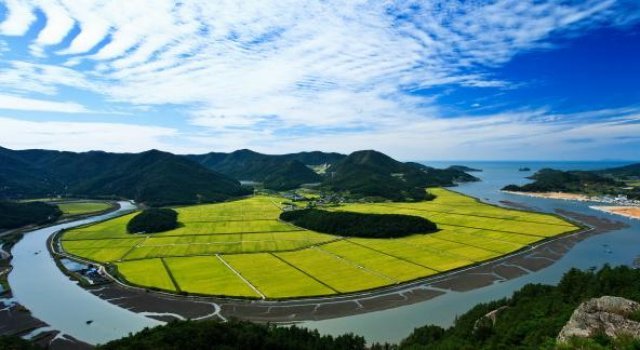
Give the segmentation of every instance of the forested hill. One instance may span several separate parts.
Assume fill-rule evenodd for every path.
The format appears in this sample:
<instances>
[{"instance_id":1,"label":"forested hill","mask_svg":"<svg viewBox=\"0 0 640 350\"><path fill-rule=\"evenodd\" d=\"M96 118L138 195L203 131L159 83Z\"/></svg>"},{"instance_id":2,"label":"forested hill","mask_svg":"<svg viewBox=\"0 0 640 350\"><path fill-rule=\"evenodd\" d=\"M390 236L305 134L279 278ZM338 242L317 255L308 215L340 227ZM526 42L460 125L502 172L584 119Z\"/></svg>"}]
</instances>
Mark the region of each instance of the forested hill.
<instances>
[{"instance_id":1,"label":"forested hill","mask_svg":"<svg viewBox=\"0 0 640 350\"><path fill-rule=\"evenodd\" d=\"M594 173L604 176L608 176L617 178L623 181L628 180L640 180L640 163L635 163L629 165L618 167L594 171Z\"/></svg>"},{"instance_id":2,"label":"forested hill","mask_svg":"<svg viewBox=\"0 0 640 350\"><path fill-rule=\"evenodd\" d=\"M376 197L399 201L406 200L421 200L426 199L425 187L434 186L449 186L454 185L455 181L473 181L477 178L455 169L436 169L416 163L405 163L397 161L382 153L371 150L353 152L347 157L334 164L328 169L324 184L335 191L348 191L353 195L368 197Z\"/></svg>"},{"instance_id":3,"label":"forested hill","mask_svg":"<svg viewBox=\"0 0 640 350\"><path fill-rule=\"evenodd\" d=\"M617 194L626 194L631 198L640 198L640 163L625 166L593 171L564 171L546 168L537 172L529 178L535 181L521 186L509 185L502 190L526 192L558 192L581 193L590 195Z\"/></svg>"},{"instance_id":4,"label":"forested hill","mask_svg":"<svg viewBox=\"0 0 640 350\"><path fill-rule=\"evenodd\" d=\"M123 153L111 153L96 151L80 153L40 150L14 151L2 148L0 155L0 198L18 198L44 196L52 196L126 198L154 205L183 204L226 200L246 193L237 180L206 168L184 157L155 150L135 154Z\"/></svg>"},{"instance_id":5,"label":"forested hill","mask_svg":"<svg viewBox=\"0 0 640 350\"><path fill-rule=\"evenodd\" d=\"M268 155L244 149L228 153L209 153L201 155L188 155L187 157L209 168L237 179L261 182L267 188L275 190L286 190L296 188L302 184L321 182L321 176L312 170L309 166L332 164L346 156L337 153L313 152L307 152L279 155Z\"/></svg>"},{"instance_id":6,"label":"forested hill","mask_svg":"<svg viewBox=\"0 0 640 350\"><path fill-rule=\"evenodd\" d=\"M437 169L416 163L405 163L397 161L377 151L357 151L348 156L337 153L305 152L280 155L267 155L248 150L240 150L230 153L210 153L199 155L176 155L155 150L139 153L113 153L94 151L81 153L41 150L15 151L0 147L0 198L16 199L52 196L78 197L121 198L133 199L153 206L220 201L249 193L240 184L238 180L250 180L262 183L265 188L276 190L289 190L308 183L321 184L323 190L334 190L346 192L353 196L389 200L426 200L425 186L451 186L457 182L478 180L458 168Z\"/></svg>"},{"instance_id":7,"label":"forested hill","mask_svg":"<svg viewBox=\"0 0 640 350\"><path fill-rule=\"evenodd\" d=\"M49 223L58 219L62 214L61 210L55 205L39 202L28 202L24 203L5 201L0 201L0 230L11 229L33 224L39 225Z\"/></svg>"}]
</instances>

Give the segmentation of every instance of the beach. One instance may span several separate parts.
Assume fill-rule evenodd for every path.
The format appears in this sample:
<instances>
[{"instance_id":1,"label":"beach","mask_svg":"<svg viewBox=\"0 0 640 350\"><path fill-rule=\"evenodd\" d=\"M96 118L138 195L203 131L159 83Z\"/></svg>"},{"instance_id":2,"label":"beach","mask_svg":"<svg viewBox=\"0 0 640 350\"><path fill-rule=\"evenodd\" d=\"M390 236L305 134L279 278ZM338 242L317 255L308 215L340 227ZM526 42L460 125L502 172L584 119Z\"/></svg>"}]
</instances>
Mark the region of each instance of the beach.
<instances>
[{"instance_id":1,"label":"beach","mask_svg":"<svg viewBox=\"0 0 640 350\"><path fill-rule=\"evenodd\" d=\"M635 219L640 219L640 207L636 206L589 206L593 209L602 211Z\"/></svg>"},{"instance_id":2,"label":"beach","mask_svg":"<svg viewBox=\"0 0 640 350\"><path fill-rule=\"evenodd\" d=\"M588 201L593 200L589 196L582 194L578 194L562 192L529 192L507 191L503 191L503 192L520 195L532 197L544 198L549 199L571 200L580 201Z\"/></svg>"}]
</instances>

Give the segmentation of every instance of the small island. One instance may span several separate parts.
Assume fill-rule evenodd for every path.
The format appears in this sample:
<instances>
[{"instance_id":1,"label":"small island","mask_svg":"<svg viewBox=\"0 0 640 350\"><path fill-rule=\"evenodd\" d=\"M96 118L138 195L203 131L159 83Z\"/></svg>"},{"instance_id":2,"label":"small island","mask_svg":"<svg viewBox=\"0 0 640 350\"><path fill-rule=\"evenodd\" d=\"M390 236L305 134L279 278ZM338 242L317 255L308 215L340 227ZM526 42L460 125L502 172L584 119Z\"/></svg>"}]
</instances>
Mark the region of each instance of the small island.
<instances>
[{"instance_id":1,"label":"small island","mask_svg":"<svg viewBox=\"0 0 640 350\"><path fill-rule=\"evenodd\" d=\"M593 206L594 209L633 218L640 218L640 187L638 183L640 176L640 163L621 167L590 171L580 171L576 170L564 171L546 168L539 171L529 177L533 182L520 186L512 184L504 187L502 190L509 193L545 198L596 202L609 204L606 206Z\"/></svg>"}]
</instances>

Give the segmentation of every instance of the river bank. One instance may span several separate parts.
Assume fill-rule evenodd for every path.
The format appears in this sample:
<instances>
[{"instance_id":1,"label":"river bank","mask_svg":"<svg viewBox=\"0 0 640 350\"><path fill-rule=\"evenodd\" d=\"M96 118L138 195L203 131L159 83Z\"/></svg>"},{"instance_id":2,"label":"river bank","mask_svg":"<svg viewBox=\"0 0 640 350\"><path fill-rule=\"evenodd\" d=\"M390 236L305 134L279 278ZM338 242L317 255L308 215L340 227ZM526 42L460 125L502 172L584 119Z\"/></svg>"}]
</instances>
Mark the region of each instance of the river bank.
<instances>
[{"instance_id":1,"label":"river bank","mask_svg":"<svg viewBox=\"0 0 640 350\"><path fill-rule=\"evenodd\" d=\"M95 287L87 288L91 293L116 305L162 321L174 319L211 319L226 320L232 318L259 322L292 323L324 320L362 314L406 306L436 298L450 292L465 292L514 279L540 270L549 266L559 259L577 243L591 236L623 228L624 223L566 211L559 214L588 228L580 231L555 238L532 245L520 251L477 265L399 285L381 288L361 293L319 298L276 301L249 300L213 297L181 296L124 285L116 282Z\"/></svg>"},{"instance_id":2,"label":"river bank","mask_svg":"<svg viewBox=\"0 0 640 350\"><path fill-rule=\"evenodd\" d=\"M578 201L592 201L591 197L583 194L578 194L562 192L529 192L511 191L507 191L503 190L502 192L512 194L531 197L549 199L567 200Z\"/></svg>"},{"instance_id":3,"label":"river bank","mask_svg":"<svg viewBox=\"0 0 640 350\"><path fill-rule=\"evenodd\" d=\"M633 219L640 219L640 207L636 206L590 206L591 209L597 210L605 212L612 214L618 215Z\"/></svg>"}]
</instances>

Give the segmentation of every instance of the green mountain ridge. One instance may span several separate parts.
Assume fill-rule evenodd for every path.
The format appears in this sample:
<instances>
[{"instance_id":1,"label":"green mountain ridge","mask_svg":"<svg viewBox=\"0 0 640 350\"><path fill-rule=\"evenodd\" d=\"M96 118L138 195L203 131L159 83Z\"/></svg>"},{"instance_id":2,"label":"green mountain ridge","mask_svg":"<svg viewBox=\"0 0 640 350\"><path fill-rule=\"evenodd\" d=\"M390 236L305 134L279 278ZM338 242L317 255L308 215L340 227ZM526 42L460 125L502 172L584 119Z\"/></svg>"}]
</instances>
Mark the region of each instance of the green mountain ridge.
<instances>
[{"instance_id":1,"label":"green mountain ridge","mask_svg":"<svg viewBox=\"0 0 640 350\"><path fill-rule=\"evenodd\" d=\"M416 163L403 163L376 151L358 151L348 155L316 151L277 155L268 155L245 149L229 153L212 152L200 155L179 155L153 150L140 153L113 153L94 151L80 153L45 150L27 150L15 151L0 147L0 198L12 199L62 196L66 197L127 198L156 206L221 201L248 193L237 180L249 180L262 183L265 188L278 191L294 189L308 183L318 183L322 189L346 192L355 197L365 197L389 200L421 200L429 198L423 188L431 186L453 186L457 182L478 180L461 170L453 168L437 169ZM323 174L316 173L311 167L326 169Z\"/></svg>"},{"instance_id":2,"label":"green mountain ridge","mask_svg":"<svg viewBox=\"0 0 640 350\"><path fill-rule=\"evenodd\" d=\"M379 197L398 201L407 200L423 200L428 198L424 188L432 186L453 186L457 180L468 181L473 181L478 179L459 170L442 170L433 168L416 163L405 163L397 161L382 153L372 150L352 152L350 155L329 167L324 183L328 187L336 191L348 191L353 195L365 197Z\"/></svg>"},{"instance_id":3,"label":"green mountain ridge","mask_svg":"<svg viewBox=\"0 0 640 350\"><path fill-rule=\"evenodd\" d=\"M213 152L201 155L188 155L187 157L211 169L240 180L248 180L258 182L262 182L265 187L274 190L287 190L296 188L305 183L315 183L323 181L321 176L317 174L308 166L332 163L347 156L336 153L328 153L317 151L278 155L269 155L256 152L247 149L243 149L226 154Z\"/></svg>"},{"instance_id":4,"label":"green mountain ridge","mask_svg":"<svg viewBox=\"0 0 640 350\"><path fill-rule=\"evenodd\" d=\"M11 166L6 166L4 162L0 165L0 198L22 198L32 196L56 196L79 197L126 198L154 205L185 204L203 202L222 201L247 193L237 180L210 170L183 157L155 150L138 153L111 153L96 151L80 153L39 150L13 151L2 148L0 157L12 160Z\"/></svg>"}]
</instances>

